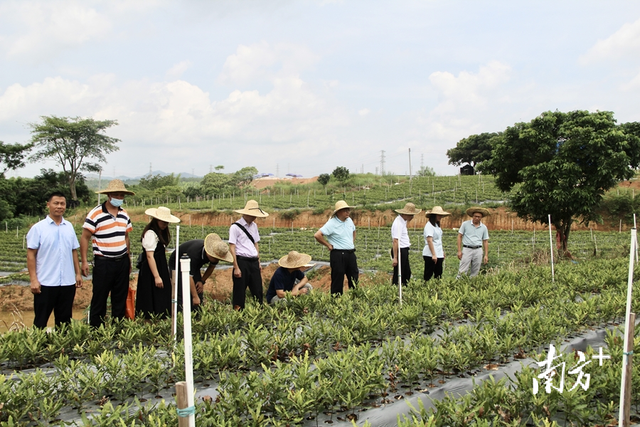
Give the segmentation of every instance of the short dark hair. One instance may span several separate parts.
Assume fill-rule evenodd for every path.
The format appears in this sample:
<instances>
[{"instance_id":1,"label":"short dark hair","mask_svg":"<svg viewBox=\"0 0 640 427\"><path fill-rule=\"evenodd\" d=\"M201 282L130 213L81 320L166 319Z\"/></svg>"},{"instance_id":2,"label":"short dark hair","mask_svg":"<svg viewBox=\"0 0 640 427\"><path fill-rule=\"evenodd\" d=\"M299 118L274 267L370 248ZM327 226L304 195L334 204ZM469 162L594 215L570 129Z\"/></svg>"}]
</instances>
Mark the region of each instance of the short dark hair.
<instances>
[{"instance_id":1,"label":"short dark hair","mask_svg":"<svg viewBox=\"0 0 640 427\"><path fill-rule=\"evenodd\" d=\"M50 193L48 197L47 202L51 202L52 198L55 197L60 197L65 198L65 202L66 201L66 197L63 193L59 191L55 191L55 192Z\"/></svg>"}]
</instances>

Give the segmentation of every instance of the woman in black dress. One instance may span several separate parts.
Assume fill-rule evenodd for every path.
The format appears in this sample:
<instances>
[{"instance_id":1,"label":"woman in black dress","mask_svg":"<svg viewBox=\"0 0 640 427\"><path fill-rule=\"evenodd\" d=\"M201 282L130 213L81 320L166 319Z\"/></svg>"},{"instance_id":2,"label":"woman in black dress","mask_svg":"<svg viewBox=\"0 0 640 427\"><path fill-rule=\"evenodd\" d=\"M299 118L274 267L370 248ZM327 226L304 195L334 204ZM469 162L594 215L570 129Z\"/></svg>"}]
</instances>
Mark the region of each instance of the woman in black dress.
<instances>
[{"instance_id":1,"label":"woman in black dress","mask_svg":"<svg viewBox=\"0 0 640 427\"><path fill-rule=\"evenodd\" d=\"M146 209L145 214L151 216L151 220L144 229L142 235L142 246L144 253L138 277L136 304L136 316L148 319L155 317L166 318L170 316L171 308L171 282L166 255L166 247L170 240L169 223L179 223L180 219L172 215L169 208L164 207Z\"/></svg>"}]
</instances>

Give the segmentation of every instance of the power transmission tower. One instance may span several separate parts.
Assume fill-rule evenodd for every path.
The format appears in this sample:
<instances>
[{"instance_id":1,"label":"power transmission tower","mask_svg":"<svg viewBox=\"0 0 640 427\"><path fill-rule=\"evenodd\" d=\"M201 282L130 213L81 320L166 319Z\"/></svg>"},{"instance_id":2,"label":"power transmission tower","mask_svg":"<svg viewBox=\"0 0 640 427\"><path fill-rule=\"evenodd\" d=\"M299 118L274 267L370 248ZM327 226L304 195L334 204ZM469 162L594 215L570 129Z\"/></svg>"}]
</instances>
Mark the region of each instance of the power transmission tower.
<instances>
[{"instance_id":1,"label":"power transmission tower","mask_svg":"<svg viewBox=\"0 0 640 427\"><path fill-rule=\"evenodd\" d=\"M385 150L381 150L380 168L380 175L384 175L385 154Z\"/></svg>"}]
</instances>

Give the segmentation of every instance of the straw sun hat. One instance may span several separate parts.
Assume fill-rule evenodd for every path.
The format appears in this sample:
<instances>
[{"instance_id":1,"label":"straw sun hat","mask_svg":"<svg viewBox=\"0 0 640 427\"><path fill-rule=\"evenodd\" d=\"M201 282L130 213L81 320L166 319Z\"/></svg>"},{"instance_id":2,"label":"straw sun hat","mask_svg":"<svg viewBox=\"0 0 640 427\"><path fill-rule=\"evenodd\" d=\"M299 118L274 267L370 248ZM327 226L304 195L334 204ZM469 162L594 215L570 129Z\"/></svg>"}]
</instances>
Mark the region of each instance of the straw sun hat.
<instances>
[{"instance_id":1,"label":"straw sun hat","mask_svg":"<svg viewBox=\"0 0 640 427\"><path fill-rule=\"evenodd\" d=\"M337 211L348 208L353 208L353 207L348 205L344 200L340 200L335 203L335 208L333 212L334 216Z\"/></svg>"},{"instance_id":2,"label":"straw sun hat","mask_svg":"<svg viewBox=\"0 0 640 427\"><path fill-rule=\"evenodd\" d=\"M428 216L429 215L436 214L434 215L446 216L450 215L450 213L443 210L441 206L434 206L434 208L430 210L426 211L426 213L424 213Z\"/></svg>"},{"instance_id":3,"label":"straw sun hat","mask_svg":"<svg viewBox=\"0 0 640 427\"><path fill-rule=\"evenodd\" d=\"M466 210L466 214L471 217L473 216L473 214L477 212L480 213L485 217L491 214L489 212L487 209L480 207L471 207Z\"/></svg>"},{"instance_id":4,"label":"straw sun hat","mask_svg":"<svg viewBox=\"0 0 640 427\"><path fill-rule=\"evenodd\" d=\"M244 208L245 209L235 210L234 212L246 215L262 218L268 217L270 215L263 211L255 200L248 200Z\"/></svg>"},{"instance_id":5,"label":"straw sun hat","mask_svg":"<svg viewBox=\"0 0 640 427\"><path fill-rule=\"evenodd\" d=\"M233 262L233 257L229 250L228 244L221 240L218 234L214 233L209 233L205 238L204 243L204 247L205 251L209 256L228 262Z\"/></svg>"},{"instance_id":6,"label":"straw sun hat","mask_svg":"<svg viewBox=\"0 0 640 427\"><path fill-rule=\"evenodd\" d=\"M181 220L177 217L172 215L170 209L166 207L161 206L157 208L150 208L145 211L145 214L152 217L165 222L172 223L179 223Z\"/></svg>"},{"instance_id":7,"label":"straw sun hat","mask_svg":"<svg viewBox=\"0 0 640 427\"><path fill-rule=\"evenodd\" d=\"M403 209L398 209L394 211L400 214L412 215L415 215L421 212L423 210L419 209L416 209L415 205L412 203L406 203Z\"/></svg>"},{"instance_id":8,"label":"straw sun hat","mask_svg":"<svg viewBox=\"0 0 640 427\"><path fill-rule=\"evenodd\" d=\"M124 184L120 179L115 179L110 181L106 189L95 191L95 193L100 194L104 194L121 192L130 195L135 195L135 193L131 191L126 189Z\"/></svg>"},{"instance_id":9,"label":"straw sun hat","mask_svg":"<svg viewBox=\"0 0 640 427\"><path fill-rule=\"evenodd\" d=\"M285 256L279 259L278 263L281 267L294 269L306 266L312 258L309 254L300 253L296 251L291 251Z\"/></svg>"}]
</instances>

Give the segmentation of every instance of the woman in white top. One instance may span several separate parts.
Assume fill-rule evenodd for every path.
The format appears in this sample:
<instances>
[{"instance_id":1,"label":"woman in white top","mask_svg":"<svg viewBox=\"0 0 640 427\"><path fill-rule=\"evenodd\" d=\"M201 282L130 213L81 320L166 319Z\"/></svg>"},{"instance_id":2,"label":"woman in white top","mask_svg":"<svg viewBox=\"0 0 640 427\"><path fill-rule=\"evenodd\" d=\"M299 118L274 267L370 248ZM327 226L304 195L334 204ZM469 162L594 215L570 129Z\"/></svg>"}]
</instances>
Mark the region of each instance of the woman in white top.
<instances>
[{"instance_id":1,"label":"woman in white top","mask_svg":"<svg viewBox=\"0 0 640 427\"><path fill-rule=\"evenodd\" d=\"M151 216L151 220L144 229L142 235L142 245L144 254L138 277L136 296L136 317L150 319L154 316L165 318L170 317L171 301L171 283L166 254L166 247L170 241L169 223L178 223L180 219L172 215L167 207L160 207L157 209L153 208L145 210L145 214Z\"/></svg>"},{"instance_id":2,"label":"woman in white top","mask_svg":"<svg viewBox=\"0 0 640 427\"><path fill-rule=\"evenodd\" d=\"M425 264L424 269L424 280L427 281L434 277L437 279L441 279L443 268L443 263L445 256L442 243L442 230L440 227L440 221L442 217L450 215L450 213L445 211L439 206L435 206L433 209L426 212L428 219L424 229L425 246L423 250L423 256Z\"/></svg>"}]
</instances>

